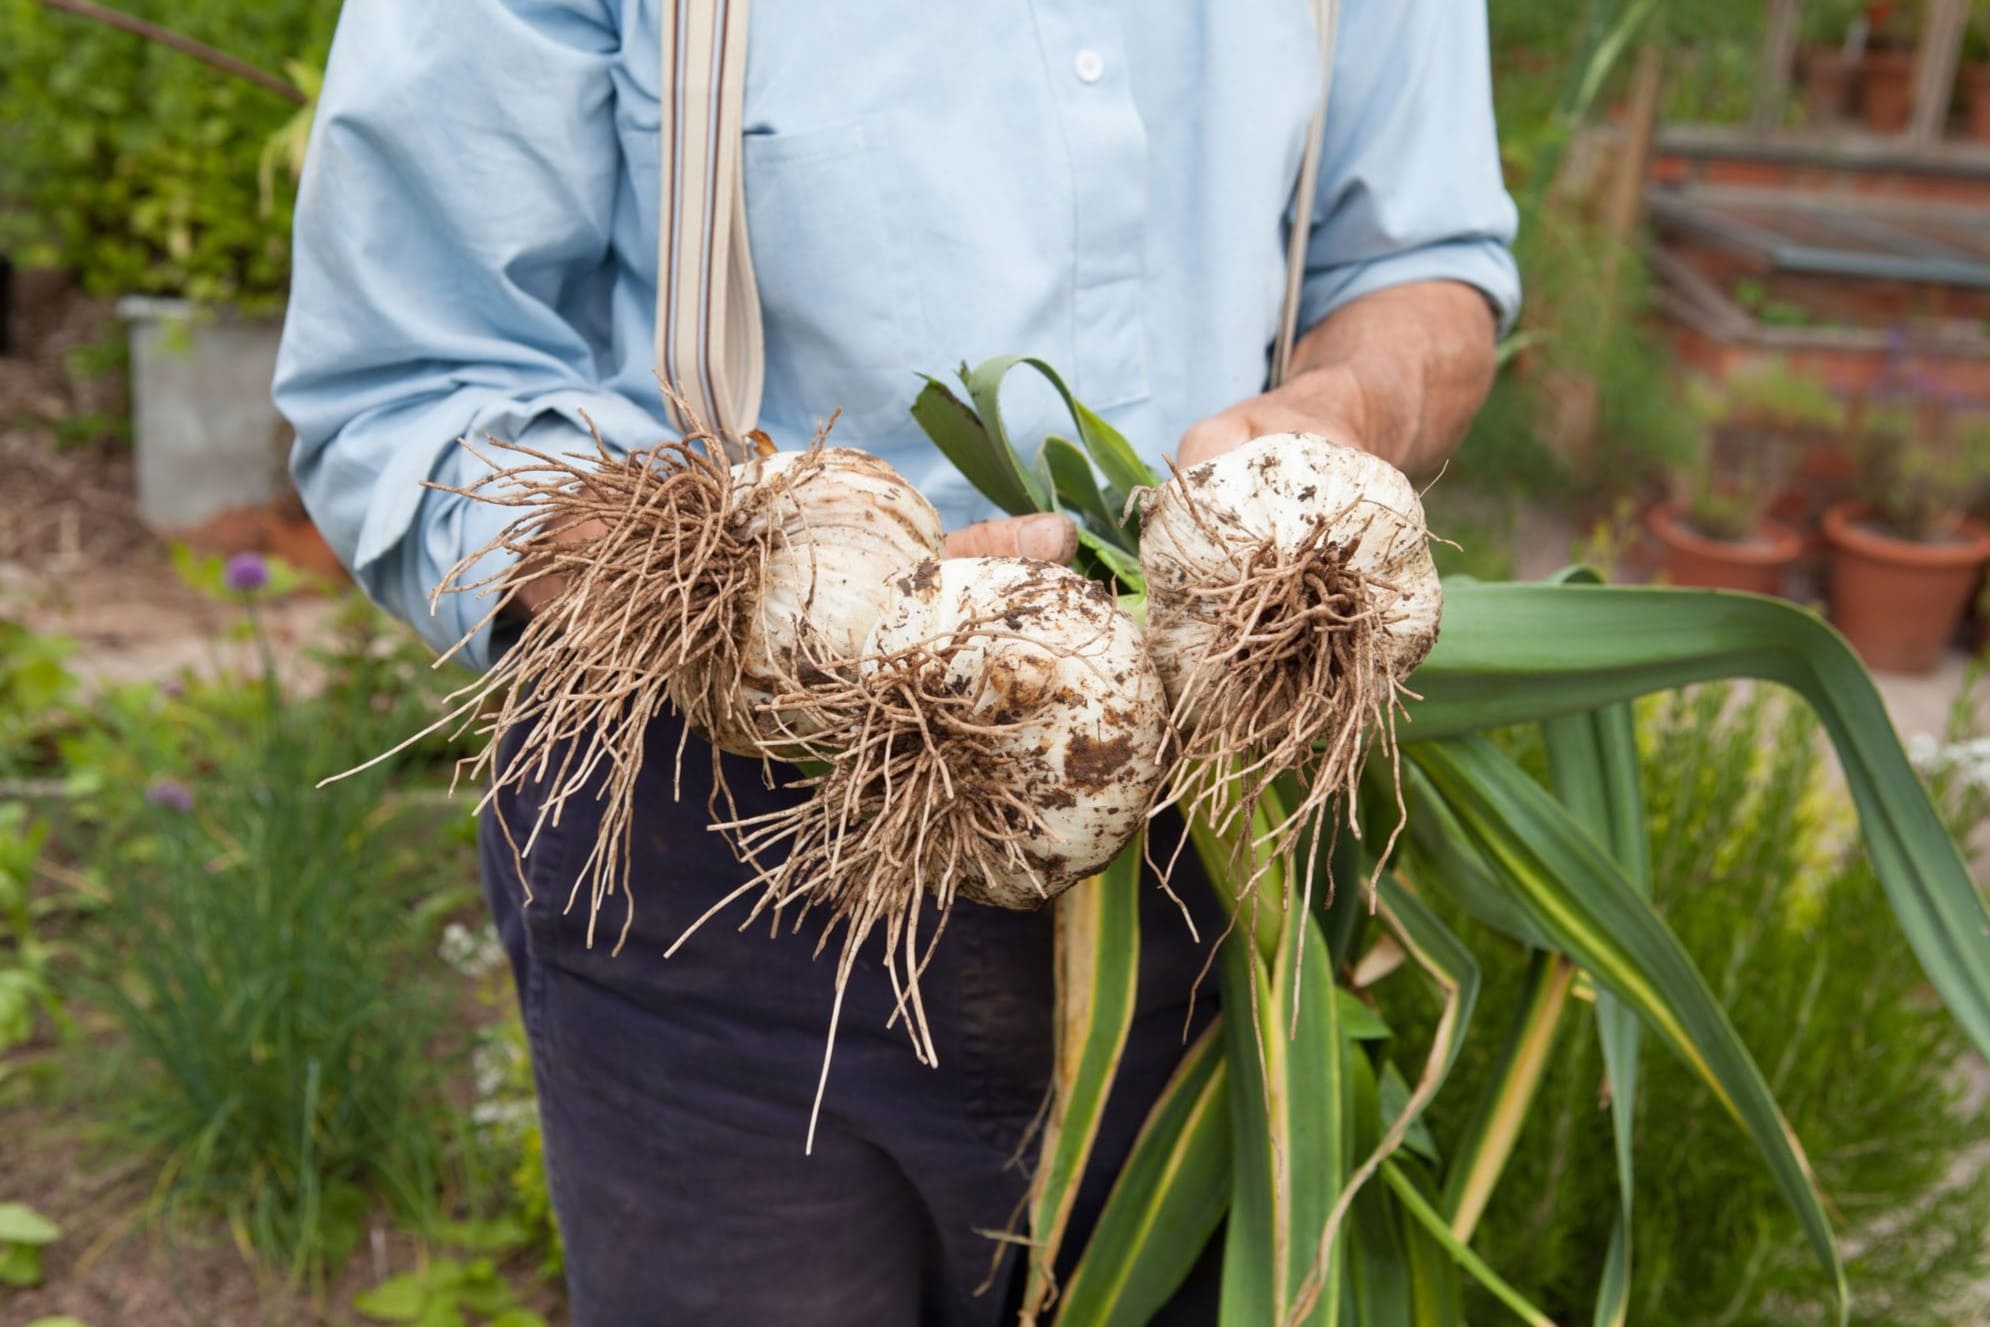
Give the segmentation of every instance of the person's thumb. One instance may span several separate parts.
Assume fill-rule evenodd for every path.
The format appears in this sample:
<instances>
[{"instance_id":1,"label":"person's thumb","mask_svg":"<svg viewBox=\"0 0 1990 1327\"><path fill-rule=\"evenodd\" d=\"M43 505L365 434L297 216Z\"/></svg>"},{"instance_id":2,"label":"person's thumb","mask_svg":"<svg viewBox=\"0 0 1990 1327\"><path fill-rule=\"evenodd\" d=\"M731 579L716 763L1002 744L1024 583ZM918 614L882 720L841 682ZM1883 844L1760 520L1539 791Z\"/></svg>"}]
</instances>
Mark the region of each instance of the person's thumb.
<instances>
[{"instance_id":1,"label":"person's thumb","mask_svg":"<svg viewBox=\"0 0 1990 1327\"><path fill-rule=\"evenodd\" d=\"M1076 554L1078 543L1076 528L1067 517L1051 512L976 522L947 535L945 554L950 557L988 556L1029 558L1067 564Z\"/></svg>"}]
</instances>

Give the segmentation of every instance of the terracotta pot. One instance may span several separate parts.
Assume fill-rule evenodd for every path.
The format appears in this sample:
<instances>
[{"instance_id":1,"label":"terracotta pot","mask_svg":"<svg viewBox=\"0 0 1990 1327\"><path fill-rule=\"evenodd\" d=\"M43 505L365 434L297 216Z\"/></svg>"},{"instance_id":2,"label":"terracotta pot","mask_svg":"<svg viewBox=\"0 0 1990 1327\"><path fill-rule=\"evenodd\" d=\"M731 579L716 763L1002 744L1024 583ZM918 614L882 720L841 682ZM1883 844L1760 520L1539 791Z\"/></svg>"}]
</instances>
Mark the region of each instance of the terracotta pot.
<instances>
[{"instance_id":1,"label":"terracotta pot","mask_svg":"<svg viewBox=\"0 0 1990 1327\"><path fill-rule=\"evenodd\" d=\"M1829 552L1829 597L1831 619L1873 669L1922 674L1935 668L1951 641L1990 559L1990 527L1972 518L1965 521L1957 536L1943 543L1921 543L1886 534L1870 523L1870 505L1855 501L1836 504L1824 513L1822 525Z\"/></svg>"},{"instance_id":2,"label":"terracotta pot","mask_svg":"<svg viewBox=\"0 0 1990 1327\"><path fill-rule=\"evenodd\" d=\"M1964 66L1960 73L1960 80L1964 90L1967 132L1969 139L1980 142L1990 142L1990 61Z\"/></svg>"},{"instance_id":3,"label":"terracotta pot","mask_svg":"<svg viewBox=\"0 0 1990 1327\"><path fill-rule=\"evenodd\" d=\"M1844 56L1842 49L1834 45L1819 45L1806 49L1803 61L1803 86L1807 118L1814 123L1827 124L1839 122L1846 116L1856 66Z\"/></svg>"},{"instance_id":4,"label":"terracotta pot","mask_svg":"<svg viewBox=\"0 0 1990 1327\"><path fill-rule=\"evenodd\" d=\"M1912 86L1916 59L1910 50L1877 50L1866 53L1861 70L1861 112L1866 128L1876 133L1891 134L1903 131L1909 125L1913 108Z\"/></svg>"},{"instance_id":5,"label":"terracotta pot","mask_svg":"<svg viewBox=\"0 0 1990 1327\"><path fill-rule=\"evenodd\" d=\"M1659 571L1664 580L1676 586L1736 590L1768 595L1781 594L1787 573L1802 551L1802 539L1796 531L1774 520L1763 520L1753 540L1740 543L1714 539L1695 532L1674 508L1662 504L1651 509L1646 520L1662 551Z\"/></svg>"}]
</instances>

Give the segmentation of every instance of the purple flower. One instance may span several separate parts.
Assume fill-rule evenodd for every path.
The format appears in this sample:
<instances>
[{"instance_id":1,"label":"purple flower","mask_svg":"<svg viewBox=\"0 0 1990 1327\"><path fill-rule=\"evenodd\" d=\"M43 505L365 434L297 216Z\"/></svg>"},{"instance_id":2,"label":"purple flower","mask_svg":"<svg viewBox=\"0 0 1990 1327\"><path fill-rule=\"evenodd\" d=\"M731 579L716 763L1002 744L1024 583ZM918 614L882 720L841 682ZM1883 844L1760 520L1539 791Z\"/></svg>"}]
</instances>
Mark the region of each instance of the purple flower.
<instances>
[{"instance_id":1,"label":"purple flower","mask_svg":"<svg viewBox=\"0 0 1990 1327\"><path fill-rule=\"evenodd\" d=\"M192 790L180 781L167 777L162 777L154 780L148 787L145 794L146 801L155 806L184 814L194 810L194 796Z\"/></svg>"},{"instance_id":2,"label":"purple flower","mask_svg":"<svg viewBox=\"0 0 1990 1327\"><path fill-rule=\"evenodd\" d=\"M261 589L268 583L269 575L267 564L261 555L254 552L242 552L231 556L225 566L223 579L228 588L236 593L249 594Z\"/></svg>"}]
</instances>

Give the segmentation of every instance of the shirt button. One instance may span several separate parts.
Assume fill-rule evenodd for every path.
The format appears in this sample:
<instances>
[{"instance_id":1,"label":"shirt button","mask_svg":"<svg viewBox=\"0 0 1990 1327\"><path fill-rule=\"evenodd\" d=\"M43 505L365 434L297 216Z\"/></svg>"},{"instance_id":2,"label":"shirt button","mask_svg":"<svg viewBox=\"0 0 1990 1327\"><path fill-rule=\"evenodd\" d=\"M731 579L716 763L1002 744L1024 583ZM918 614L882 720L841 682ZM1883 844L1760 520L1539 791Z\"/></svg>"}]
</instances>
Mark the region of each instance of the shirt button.
<instances>
[{"instance_id":1,"label":"shirt button","mask_svg":"<svg viewBox=\"0 0 1990 1327\"><path fill-rule=\"evenodd\" d=\"M1087 84L1095 84L1101 79L1105 70L1104 59L1098 51L1091 49L1077 51L1074 61L1074 71L1078 79Z\"/></svg>"}]
</instances>

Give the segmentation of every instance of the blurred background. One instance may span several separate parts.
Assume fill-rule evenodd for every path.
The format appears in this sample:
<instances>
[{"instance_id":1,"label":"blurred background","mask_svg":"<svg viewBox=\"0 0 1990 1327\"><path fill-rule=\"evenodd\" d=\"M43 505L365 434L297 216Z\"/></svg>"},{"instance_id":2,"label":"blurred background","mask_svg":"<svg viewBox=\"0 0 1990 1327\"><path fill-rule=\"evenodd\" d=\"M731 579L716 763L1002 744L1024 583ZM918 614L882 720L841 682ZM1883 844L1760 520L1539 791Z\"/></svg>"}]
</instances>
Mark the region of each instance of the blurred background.
<instances>
[{"instance_id":1,"label":"blurred background","mask_svg":"<svg viewBox=\"0 0 1990 1327\"><path fill-rule=\"evenodd\" d=\"M0 1324L408 1323L514 1327L565 1321L522 1033L473 881L471 800L444 796L458 744L440 735L326 792L311 786L421 728L448 687L413 640L354 595L288 486L268 387L287 279L290 207L339 0L0 0ZM1542 575L1577 557L1620 577L1755 590L1817 605L1877 669L1898 726L1966 842L1990 812L1990 738L1979 737L1975 659L1985 643L1990 479L1990 4L1982 0L1491 0L1497 101L1528 301L1488 407L1429 502L1446 570L1489 578ZM1640 710L1659 899L1764 1063L1847 1228L1864 1323L1981 1321L1990 1272L1990 1128L1981 1079L1892 926L1867 926L1877 887L1850 842L1851 810L1809 719L1768 690L1702 689ZM1726 1147L1720 1108L1689 1081L1657 1074L1645 1090L1634 1318L1653 1323L1779 1323L1819 1317L1827 1295L1766 1174ZM1616 1206L1593 1039L1571 1034L1477 1247L1550 1314L1585 1318ZM1489 1019L1522 988L1519 956L1487 953Z\"/></svg>"}]
</instances>

